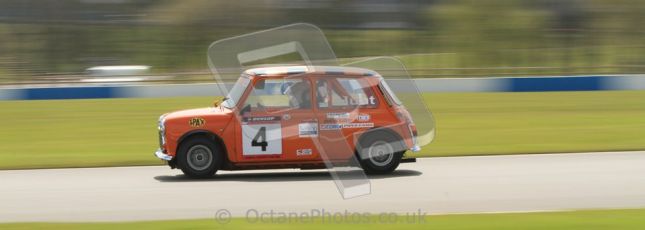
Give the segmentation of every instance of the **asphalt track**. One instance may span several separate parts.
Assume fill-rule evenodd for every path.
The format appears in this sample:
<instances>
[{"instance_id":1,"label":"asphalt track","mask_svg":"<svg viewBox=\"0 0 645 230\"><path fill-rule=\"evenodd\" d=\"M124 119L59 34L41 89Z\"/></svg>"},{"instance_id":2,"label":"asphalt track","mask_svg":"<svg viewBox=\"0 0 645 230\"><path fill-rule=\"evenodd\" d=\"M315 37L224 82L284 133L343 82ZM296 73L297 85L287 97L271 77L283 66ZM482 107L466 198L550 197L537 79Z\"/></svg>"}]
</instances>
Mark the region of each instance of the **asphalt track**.
<instances>
[{"instance_id":1,"label":"asphalt track","mask_svg":"<svg viewBox=\"0 0 645 230\"><path fill-rule=\"evenodd\" d=\"M459 157L420 159L418 163L403 164L394 175L370 177L372 194L344 201L326 171L277 170L221 172L215 178L207 180L190 180L180 175L180 171L163 166L0 171L0 222L47 221L115 221L202 218L213 218L219 210L226 209L234 216L268 212L321 213L368 212L374 214L385 212L410 213L420 211L429 214L497 212L515 212L557 210L645 207L645 151L594 153Z\"/></svg>"}]
</instances>

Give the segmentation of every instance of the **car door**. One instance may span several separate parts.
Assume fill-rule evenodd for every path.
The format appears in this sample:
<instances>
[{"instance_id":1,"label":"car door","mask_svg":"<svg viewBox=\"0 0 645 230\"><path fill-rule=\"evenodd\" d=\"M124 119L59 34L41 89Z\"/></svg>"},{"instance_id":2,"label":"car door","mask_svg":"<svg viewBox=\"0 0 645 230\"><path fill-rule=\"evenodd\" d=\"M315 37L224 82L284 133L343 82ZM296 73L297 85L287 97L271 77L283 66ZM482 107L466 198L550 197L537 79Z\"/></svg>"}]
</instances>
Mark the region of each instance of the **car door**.
<instances>
[{"instance_id":1,"label":"car door","mask_svg":"<svg viewBox=\"0 0 645 230\"><path fill-rule=\"evenodd\" d=\"M257 80L243 107L249 108L241 114L240 133L242 137L237 158L239 162L277 162L304 161L316 158L317 153L313 147L312 138L318 137L318 124L313 112L311 104L311 83L307 78L301 77L297 78L271 78Z\"/></svg>"}]
</instances>

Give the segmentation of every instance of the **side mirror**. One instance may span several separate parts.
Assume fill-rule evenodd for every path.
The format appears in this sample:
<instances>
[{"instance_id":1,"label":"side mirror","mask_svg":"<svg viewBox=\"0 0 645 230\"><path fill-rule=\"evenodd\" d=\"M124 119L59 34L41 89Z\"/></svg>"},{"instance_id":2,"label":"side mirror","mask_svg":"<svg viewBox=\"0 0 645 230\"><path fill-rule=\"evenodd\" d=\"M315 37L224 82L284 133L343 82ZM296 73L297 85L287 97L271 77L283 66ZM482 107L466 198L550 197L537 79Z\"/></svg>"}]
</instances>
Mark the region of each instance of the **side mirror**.
<instances>
[{"instance_id":1,"label":"side mirror","mask_svg":"<svg viewBox=\"0 0 645 230\"><path fill-rule=\"evenodd\" d=\"M250 113L251 111L251 106L252 105L248 104L247 105L243 107L240 111L240 115L244 115L246 113Z\"/></svg>"},{"instance_id":2,"label":"side mirror","mask_svg":"<svg viewBox=\"0 0 645 230\"><path fill-rule=\"evenodd\" d=\"M220 99L216 99L213 103L213 106L216 107L220 106L221 104L222 103L229 98L226 97L224 97Z\"/></svg>"}]
</instances>

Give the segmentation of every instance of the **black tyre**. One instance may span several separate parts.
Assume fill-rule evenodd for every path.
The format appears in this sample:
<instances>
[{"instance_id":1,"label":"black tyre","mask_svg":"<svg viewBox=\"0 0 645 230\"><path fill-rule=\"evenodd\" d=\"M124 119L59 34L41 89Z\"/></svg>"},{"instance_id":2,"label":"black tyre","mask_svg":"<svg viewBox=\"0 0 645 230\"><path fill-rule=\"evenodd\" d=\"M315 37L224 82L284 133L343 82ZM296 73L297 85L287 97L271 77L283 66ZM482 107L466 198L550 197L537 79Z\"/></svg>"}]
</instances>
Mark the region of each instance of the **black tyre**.
<instances>
[{"instance_id":1,"label":"black tyre","mask_svg":"<svg viewBox=\"0 0 645 230\"><path fill-rule=\"evenodd\" d=\"M393 172L399 165L404 153L401 141L393 135L387 132L381 131L376 131L365 135L360 141L358 147L359 161L364 171L368 174L387 174Z\"/></svg>"},{"instance_id":2,"label":"black tyre","mask_svg":"<svg viewBox=\"0 0 645 230\"><path fill-rule=\"evenodd\" d=\"M212 177L221 166L224 160L222 148L215 143L214 141L204 137L194 137L196 138L191 138L181 143L177 153L177 165L183 172L186 175L193 178L205 178Z\"/></svg>"}]
</instances>

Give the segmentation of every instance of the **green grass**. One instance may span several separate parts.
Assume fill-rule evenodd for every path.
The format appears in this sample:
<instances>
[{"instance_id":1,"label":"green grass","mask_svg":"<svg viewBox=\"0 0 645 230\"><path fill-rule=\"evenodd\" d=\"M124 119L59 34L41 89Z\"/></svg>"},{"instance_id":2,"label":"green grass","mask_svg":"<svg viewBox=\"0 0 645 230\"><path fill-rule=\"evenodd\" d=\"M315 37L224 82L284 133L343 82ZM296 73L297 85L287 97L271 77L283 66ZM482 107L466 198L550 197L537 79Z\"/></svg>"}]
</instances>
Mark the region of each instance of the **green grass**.
<instances>
[{"instance_id":1,"label":"green grass","mask_svg":"<svg viewBox=\"0 0 645 230\"><path fill-rule=\"evenodd\" d=\"M418 156L439 156L565 152L626 150L645 150L645 91L604 91L600 92L501 93L441 93L423 94L434 113L437 123L437 135L435 142L425 147ZM151 153L157 148L156 122L159 115L174 110L208 106L212 103L212 98L201 97L195 98L121 99L18 101L0 101L0 169L142 165L161 164ZM425 122L417 118L417 123Z\"/></svg>"},{"instance_id":2,"label":"green grass","mask_svg":"<svg viewBox=\"0 0 645 230\"><path fill-rule=\"evenodd\" d=\"M540 230L544 229L557 230L561 229L572 230L601 230L610 229L614 230L645 229L645 210L641 209L633 210L608 210L532 213L498 214L443 215L435 216L426 216L424 221L420 223L406 223L405 217L399 217L400 223L380 223L378 217L373 217L368 221L357 223L333 223L329 220L324 224L320 219L316 219L310 223L306 223L295 221L291 223L250 223L243 218L237 218L226 224L221 224L212 219L161 221L135 222L103 223L22 223L0 224L0 228L5 229L98 229L333 229L350 229L355 230L368 229L372 230L381 229L431 229L454 230L460 229L479 230L502 230L531 229Z\"/></svg>"},{"instance_id":3,"label":"green grass","mask_svg":"<svg viewBox=\"0 0 645 230\"><path fill-rule=\"evenodd\" d=\"M106 166L129 165L147 165L159 163L152 154L158 146L156 130L157 120L161 114L174 110L208 106L213 103L211 98L166 98L162 99L109 99L85 100L0 101L0 144L0 169L27 168Z\"/></svg>"},{"instance_id":4,"label":"green grass","mask_svg":"<svg viewBox=\"0 0 645 230\"><path fill-rule=\"evenodd\" d=\"M474 93L466 94L456 93L426 94L425 98L435 115L438 133L434 143L427 146L421 154L428 156L440 155L444 156L463 155L500 154L566 152L628 150L645 150L645 91L606 91L604 92L561 92L539 93Z\"/></svg>"}]
</instances>

